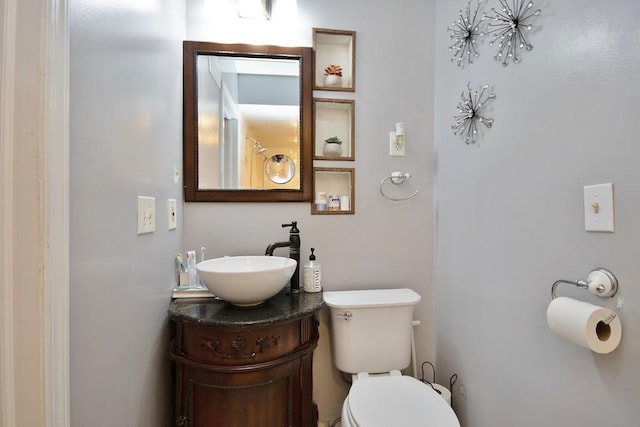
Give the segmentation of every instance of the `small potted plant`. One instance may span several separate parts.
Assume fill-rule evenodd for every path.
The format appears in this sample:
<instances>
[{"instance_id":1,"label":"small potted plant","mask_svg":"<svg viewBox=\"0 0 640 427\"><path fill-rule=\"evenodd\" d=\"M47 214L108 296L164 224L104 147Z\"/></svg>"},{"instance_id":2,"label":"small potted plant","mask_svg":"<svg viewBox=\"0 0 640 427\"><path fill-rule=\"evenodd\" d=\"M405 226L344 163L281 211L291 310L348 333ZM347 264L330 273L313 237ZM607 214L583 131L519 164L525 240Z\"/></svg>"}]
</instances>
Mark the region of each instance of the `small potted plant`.
<instances>
[{"instance_id":1,"label":"small potted plant","mask_svg":"<svg viewBox=\"0 0 640 427\"><path fill-rule=\"evenodd\" d=\"M323 148L323 152L324 156L331 157L338 157L342 155L342 140L336 136L332 136L324 141L325 143Z\"/></svg>"},{"instance_id":2,"label":"small potted plant","mask_svg":"<svg viewBox=\"0 0 640 427\"><path fill-rule=\"evenodd\" d=\"M324 69L324 73L325 77L324 81L324 85L328 87L337 87L342 85L342 66L338 65L331 64Z\"/></svg>"}]
</instances>

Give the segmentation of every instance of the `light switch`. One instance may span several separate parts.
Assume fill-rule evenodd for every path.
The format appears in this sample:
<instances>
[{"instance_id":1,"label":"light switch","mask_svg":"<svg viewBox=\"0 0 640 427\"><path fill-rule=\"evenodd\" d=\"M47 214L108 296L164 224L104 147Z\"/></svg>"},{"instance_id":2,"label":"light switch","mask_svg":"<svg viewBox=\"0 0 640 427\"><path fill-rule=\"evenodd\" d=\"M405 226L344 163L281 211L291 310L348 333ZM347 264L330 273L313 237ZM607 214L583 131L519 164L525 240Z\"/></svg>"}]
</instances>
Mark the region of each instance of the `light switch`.
<instances>
[{"instance_id":1,"label":"light switch","mask_svg":"<svg viewBox=\"0 0 640 427\"><path fill-rule=\"evenodd\" d=\"M138 196L137 201L137 234L152 233L155 231L155 198L152 197Z\"/></svg>"},{"instance_id":2,"label":"light switch","mask_svg":"<svg viewBox=\"0 0 640 427\"><path fill-rule=\"evenodd\" d=\"M168 202L168 229L171 230L176 229L177 225L177 203L176 199L169 199Z\"/></svg>"},{"instance_id":3,"label":"light switch","mask_svg":"<svg viewBox=\"0 0 640 427\"><path fill-rule=\"evenodd\" d=\"M584 202L585 224L585 231L614 232L614 215L613 192L613 183L602 184L586 186L584 188Z\"/></svg>"}]
</instances>

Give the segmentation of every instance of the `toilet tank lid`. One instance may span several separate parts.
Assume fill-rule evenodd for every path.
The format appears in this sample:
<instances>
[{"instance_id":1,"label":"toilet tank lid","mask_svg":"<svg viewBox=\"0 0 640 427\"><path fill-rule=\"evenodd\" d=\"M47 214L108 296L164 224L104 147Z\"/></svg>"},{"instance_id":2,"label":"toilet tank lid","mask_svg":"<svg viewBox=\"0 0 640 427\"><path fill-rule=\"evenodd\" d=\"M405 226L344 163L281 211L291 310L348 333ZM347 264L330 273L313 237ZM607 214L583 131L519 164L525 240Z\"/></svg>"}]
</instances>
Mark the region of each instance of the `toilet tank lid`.
<instances>
[{"instance_id":1,"label":"toilet tank lid","mask_svg":"<svg viewBox=\"0 0 640 427\"><path fill-rule=\"evenodd\" d=\"M421 299L420 295L410 289L404 288L399 289L382 289L368 290L338 291L324 292L323 297L325 302L329 307L342 308L362 308L373 307L413 305L417 304Z\"/></svg>"}]
</instances>

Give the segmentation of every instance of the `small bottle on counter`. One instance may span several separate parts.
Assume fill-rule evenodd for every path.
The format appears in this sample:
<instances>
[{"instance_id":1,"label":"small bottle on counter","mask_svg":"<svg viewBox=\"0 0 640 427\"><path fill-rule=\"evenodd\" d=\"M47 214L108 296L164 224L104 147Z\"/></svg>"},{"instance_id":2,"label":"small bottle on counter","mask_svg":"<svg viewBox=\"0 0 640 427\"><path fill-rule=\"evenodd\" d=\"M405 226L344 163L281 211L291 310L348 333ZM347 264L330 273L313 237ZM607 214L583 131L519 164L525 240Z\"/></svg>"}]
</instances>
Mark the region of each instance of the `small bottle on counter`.
<instances>
[{"instance_id":1,"label":"small bottle on counter","mask_svg":"<svg viewBox=\"0 0 640 427\"><path fill-rule=\"evenodd\" d=\"M199 282L198 277L196 266L196 251L187 251L187 268L189 280L188 281L189 286L197 286Z\"/></svg>"},{"instance_id":2,"label":"small bottle on counter","mask_svg":"<svg viewBox=\"0 0 640 427\"><path fill-rule=\"evenodd\" d=\"M305 263L303 268L304 274L304 278L303 287L304 291L309 292L319 292L322 290L321 281L321 267L320 263L316 259L314 252L315 248L311 248L311 254L309 258L309 261Z\"/></svg>"}]
</instances>

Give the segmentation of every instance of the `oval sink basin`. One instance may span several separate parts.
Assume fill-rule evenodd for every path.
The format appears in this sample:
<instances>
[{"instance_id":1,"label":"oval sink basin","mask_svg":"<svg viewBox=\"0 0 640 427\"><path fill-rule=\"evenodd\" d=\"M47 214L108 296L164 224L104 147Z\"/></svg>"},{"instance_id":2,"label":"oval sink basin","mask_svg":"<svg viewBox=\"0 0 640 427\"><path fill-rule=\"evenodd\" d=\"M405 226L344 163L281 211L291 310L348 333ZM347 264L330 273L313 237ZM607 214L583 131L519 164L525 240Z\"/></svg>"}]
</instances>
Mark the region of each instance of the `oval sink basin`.
<instances>
[{"instance_id":1,"label":"oval sink basin","mask_svg":"<svg viewBox=\"0 0 640 427\"><path fill-rule=\"evenodd\" d=\"M238 306L255 306L274 296L284 288L292 277L297 265L296 261L290 258L271 256L233 256L229 257L215 258L199 262L196 267L200 278L213 294L226 301Z\"/></svg>"}]
</instances>

